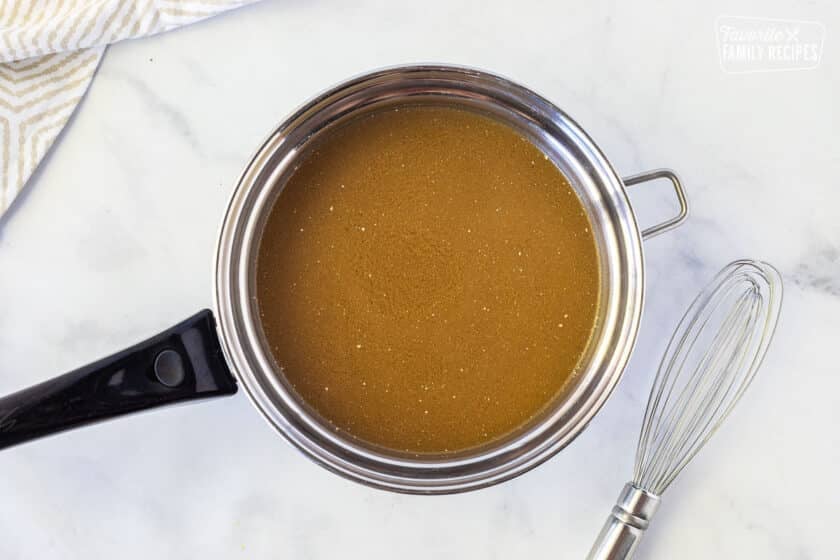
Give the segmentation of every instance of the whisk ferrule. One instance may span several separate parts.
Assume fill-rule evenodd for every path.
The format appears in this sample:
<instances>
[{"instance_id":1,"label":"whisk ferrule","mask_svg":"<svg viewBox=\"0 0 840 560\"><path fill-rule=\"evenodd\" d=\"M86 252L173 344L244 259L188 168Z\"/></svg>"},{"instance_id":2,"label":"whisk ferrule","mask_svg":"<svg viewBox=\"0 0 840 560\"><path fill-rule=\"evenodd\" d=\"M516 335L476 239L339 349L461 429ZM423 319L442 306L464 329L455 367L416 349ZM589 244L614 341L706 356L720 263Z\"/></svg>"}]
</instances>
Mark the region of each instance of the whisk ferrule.
<instances>
[{"instance_id":1,"label":"whisk ferrule","mask_svg":"<svg viewBox=\"0 0 840 560\"><path fill-rule=\"evenodd\" d=\"M622 490L610 515L601 531L595 544L588 555L587 560L612 560L628 558L633 554L652 517L658 509L660 497L637 487L632 483L627 483Z\"/></svg>"},{"instance_id":2,"label":"whisk ferrule","mask_svg":"<svg viewBox=\"0 0 840 560\"><path fill-rule=\"evenodd\" d=\"M622 490L612 512L613 517L625 524L643 531L647 529L650 520L658 509L660 497L637 487L631 483L627 483Z\"/></svg>"}]
</instances>

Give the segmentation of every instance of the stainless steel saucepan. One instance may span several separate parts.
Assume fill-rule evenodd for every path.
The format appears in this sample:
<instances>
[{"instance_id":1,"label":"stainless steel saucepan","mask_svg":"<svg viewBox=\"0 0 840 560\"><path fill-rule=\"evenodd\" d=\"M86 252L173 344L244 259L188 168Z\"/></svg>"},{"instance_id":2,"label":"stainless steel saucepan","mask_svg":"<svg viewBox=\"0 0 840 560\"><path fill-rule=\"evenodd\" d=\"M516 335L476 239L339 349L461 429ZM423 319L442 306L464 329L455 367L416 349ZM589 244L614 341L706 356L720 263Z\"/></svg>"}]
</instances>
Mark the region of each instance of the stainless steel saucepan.
<instances>
[{"instance_id":1,"label":"stainless steel saucepan","mask_svg":"<svg viewBox=\"0 0 840 560\"><path fill-rule=\"evenodd\" d=\"M662 169L622 178L579 124L547 100L527 88L492 74L459 66L419 65L391 68L361 75L313 98L277 127L259 148L239 180L223 220L217 246L213 311L205 310L157 336L93 364L0 399L0 448L111 417L164 404L235 393L241 385L267 421L305 454L328 469L359 482L394 491L431 494L459 492L491 485L525 472L557 453L579 434L604 403L621 376L637 337L644 295L644 266L642 241L676 227L687 217L688 207L681 183L673 172ZM403 104L438 104L478 111L510 126L535 143L563 171L582 200L594 229L601 267L600 306L595 332L581 362L574 387L554 402L545 413L513 433L475 449L445 455L411 455L383 450L334 431L296 395L273 361L259 321L255 298L255 264L262 228L274 201L313 140L340 124L367 112ZM640 230L627 197L627 187L659 179L671 181L681 210L673 219Z\"/></svg>"}]
</instances>

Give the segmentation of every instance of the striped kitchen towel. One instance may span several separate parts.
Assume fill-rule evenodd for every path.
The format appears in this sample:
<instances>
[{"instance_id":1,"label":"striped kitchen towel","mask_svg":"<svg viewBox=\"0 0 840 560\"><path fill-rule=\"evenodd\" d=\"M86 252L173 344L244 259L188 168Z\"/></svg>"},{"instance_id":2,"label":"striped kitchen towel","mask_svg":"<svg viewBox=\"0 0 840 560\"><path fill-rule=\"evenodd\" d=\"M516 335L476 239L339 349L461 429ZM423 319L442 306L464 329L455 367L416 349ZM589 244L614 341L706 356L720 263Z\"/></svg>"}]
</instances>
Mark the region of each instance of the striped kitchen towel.
<instances>
[{"instance_id":1,"label":"striped kitchen towel","mask_svg":"<svg viewBox=\"0 0 840 560\"><path fill-rule=\"evenodd\" d=\"M155 34L204 19L230 9L251 3L257 0L0 0L0 172L0 216L6 210L23 187L64 126L87 89L107 45L117 41Z\"/></svg>"}]
</instances>

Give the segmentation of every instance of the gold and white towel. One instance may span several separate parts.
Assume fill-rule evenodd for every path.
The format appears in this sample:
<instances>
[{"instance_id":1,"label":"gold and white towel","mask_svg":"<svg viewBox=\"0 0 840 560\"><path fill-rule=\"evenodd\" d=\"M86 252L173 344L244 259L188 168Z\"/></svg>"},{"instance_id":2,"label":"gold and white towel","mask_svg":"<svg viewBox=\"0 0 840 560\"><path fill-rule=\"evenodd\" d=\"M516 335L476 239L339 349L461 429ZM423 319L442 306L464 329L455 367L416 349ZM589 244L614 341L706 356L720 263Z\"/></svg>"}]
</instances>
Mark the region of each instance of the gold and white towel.
<instances>
[{"instance_id":1,"label":"gold and white towel","mask_svg":"<svg viewBox=\"0 0 840 560\"><path fill-rule=\"evenodd\" d=\"M66 123L87 89L107 45L114 42L164 32L257 0L0 0L0 216L6 210L23 187Z\"/></svg>"}]
</instances>

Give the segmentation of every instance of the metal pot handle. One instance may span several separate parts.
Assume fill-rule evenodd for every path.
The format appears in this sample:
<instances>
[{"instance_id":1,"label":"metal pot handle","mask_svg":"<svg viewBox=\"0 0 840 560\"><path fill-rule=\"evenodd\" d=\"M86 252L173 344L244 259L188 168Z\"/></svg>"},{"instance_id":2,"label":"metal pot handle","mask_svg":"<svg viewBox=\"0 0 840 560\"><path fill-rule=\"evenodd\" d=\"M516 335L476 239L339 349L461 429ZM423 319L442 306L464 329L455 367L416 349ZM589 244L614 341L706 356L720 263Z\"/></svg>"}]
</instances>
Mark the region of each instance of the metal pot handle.
<instances>
[{"instance_id":1,"label":"metal pot handle","mask_svg":"<svg viewBox=\"0 0 840 560\"><path fill-rule=\"evenodd\" d=\"M680 207L680 211L678 215L665 221L645 229L641 233L642 239L646 240L677 227L688 217L689 209L686 195L681 182L674 171L662 168L648 171L621 178L626 188L637 184L659 179L668 179L673 185Z\"/></svg>"}]
</instances>

